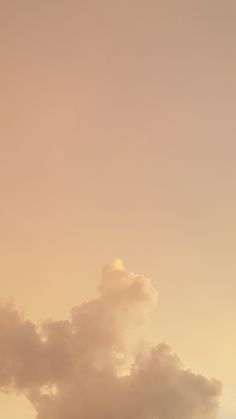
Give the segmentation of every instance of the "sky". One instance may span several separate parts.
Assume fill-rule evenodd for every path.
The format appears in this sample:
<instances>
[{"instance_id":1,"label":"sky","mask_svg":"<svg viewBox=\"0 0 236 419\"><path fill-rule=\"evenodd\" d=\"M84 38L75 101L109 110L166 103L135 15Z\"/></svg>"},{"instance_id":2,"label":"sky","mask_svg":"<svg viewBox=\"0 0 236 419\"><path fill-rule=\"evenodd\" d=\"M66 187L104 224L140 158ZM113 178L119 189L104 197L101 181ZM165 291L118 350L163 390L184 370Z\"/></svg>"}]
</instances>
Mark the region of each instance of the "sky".
<instances>
[{"instance_id":1,"label":"sky","mask_svg":"<svg viewBox=\"0 0 236 419\"><path fill-rule=\"evenodd\" d=\"M236 335L234 324L236 312L234 296L235 292L236 198L235 138L236 62L235 48L236 34L236 3L232 0L179 0L74 1L54 0L35 2L27 0L0 0L1 99L0 104L0 249L2 257L0 267L0 298L3 304L10 299L36 325L47 319L68 319L72 306L77 306L96 297L102 267L116 258L121 258L129 272L133 270L150 278L159 295L156 309L152 316L149 337L158 344L164 340L178 354L186 367L209 378L214 377L223 384L220 419L232 419L236 417L235 386L236 369L235 352ZM0 397L0 410L5 419L36 419L35 410L19 388Z\"/></svg>"}]
</instances>

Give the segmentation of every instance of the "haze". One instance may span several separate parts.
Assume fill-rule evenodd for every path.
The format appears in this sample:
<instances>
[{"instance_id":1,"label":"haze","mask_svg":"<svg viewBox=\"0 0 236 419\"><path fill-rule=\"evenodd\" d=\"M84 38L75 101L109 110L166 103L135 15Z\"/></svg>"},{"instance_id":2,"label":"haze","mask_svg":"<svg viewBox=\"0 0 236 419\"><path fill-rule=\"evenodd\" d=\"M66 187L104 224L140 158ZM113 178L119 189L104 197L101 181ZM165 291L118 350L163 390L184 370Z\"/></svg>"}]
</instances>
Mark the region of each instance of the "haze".
<instances>
[{"instance_id":1,"label":"haze","mask_svg":"<svg viewBox=\"0 0 236 419\"><path fill-rule=\"evenodd\" d=\"M17 307L37 323L47 318L66 319L71 308L95 296L101 266L118 257L124 259L126 266L150 278L159 293L159 302L150 333L152 340L168 342L187 367L210 378L215 377L223 383L220 419L233 419L236 415L235 392L236 363L235 358L235 256L236 168L235 164L236 36L236 2L229 0L170 1L146 0L54 1L0 0L1 93L0 116L0 168L1 226L0 245L1 255L0 276L2 301L13 299ZM35 419L35 413L23 395L1 395L0 410L4 419Z\"/></svg>"}]
</instances>

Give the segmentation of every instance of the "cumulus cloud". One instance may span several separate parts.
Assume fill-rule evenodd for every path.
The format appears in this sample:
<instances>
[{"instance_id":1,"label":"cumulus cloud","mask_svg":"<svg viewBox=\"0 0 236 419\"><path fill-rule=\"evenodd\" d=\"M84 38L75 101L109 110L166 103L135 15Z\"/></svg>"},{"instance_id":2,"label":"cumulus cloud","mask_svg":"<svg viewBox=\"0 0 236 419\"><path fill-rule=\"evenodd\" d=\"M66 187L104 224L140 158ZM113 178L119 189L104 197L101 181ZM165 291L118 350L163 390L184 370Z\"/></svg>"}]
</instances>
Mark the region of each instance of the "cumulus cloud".
<instances>
[{"instance_id":1,"label":"cumulus cloud","mask_svg":"<svg viewBox=\"0 0 236 419\"><path fill-rule=\"evenodd\" d=\"M196 419L215 419L217 415L218 400L221 390L221 384L215 380L209 380L184 368L180 361L167 345L163 343L152 347L144 346L142 342L143 329L157 301L157 293L149 279L127 271L119 259L103 268L98 297L72 309L70 320L60 321L46 321L39 328L32 322L26 319L15 309L8 305L0 308L0 388L5 391L18 391L26 395L32 403L37 413L37 419Z\"/></svg>"}]
</instances>

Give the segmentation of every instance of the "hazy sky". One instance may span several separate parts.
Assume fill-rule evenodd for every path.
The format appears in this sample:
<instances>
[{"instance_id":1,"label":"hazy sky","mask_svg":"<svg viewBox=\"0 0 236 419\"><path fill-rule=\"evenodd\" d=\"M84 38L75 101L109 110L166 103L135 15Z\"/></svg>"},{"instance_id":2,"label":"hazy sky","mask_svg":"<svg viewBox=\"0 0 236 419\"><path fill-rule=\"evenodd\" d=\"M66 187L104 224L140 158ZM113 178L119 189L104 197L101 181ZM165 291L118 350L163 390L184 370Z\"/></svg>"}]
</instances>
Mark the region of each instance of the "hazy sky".
<instances>
[{"instance_id":1,"label":"hazy sky","mask_svg":"<svg viewBox=\"0 0 236 419\"><path fill-rule=\"evenodd\" d=\"M71 307L95 295L101 267L115 257L123 258L127 267L150 277L159 293L158 309L152 329L157 341L166 340L180 356L186 366L209 377L213 376L223 382L222 419L232 419L236 414L235 389L236 365L235 354L236 334L234 325L236 313L235 302L236 188L235 141L236 67L236 3L232 0L182 0L58 1L0 0L1 99L0 104L0 201L1 299L13 298L17 306L37 322L45 318L67 318ZM3 396L0 402L0 410L5 419L34 419L34 413L28 410L28 402L20 398L12 403L11 396Z\"/></svg>"}]
</instances>

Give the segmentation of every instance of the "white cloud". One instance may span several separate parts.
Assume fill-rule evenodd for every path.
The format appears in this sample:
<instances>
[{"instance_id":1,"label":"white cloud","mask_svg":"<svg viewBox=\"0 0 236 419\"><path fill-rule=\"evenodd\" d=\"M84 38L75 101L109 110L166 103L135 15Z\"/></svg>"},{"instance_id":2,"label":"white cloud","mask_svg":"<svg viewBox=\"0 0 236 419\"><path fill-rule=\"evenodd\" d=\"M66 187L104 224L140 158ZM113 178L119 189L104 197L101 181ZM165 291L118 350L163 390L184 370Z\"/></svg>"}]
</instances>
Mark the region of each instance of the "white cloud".
<instances>
[{"instance_id":1,"label":"white cloud","mask_svg":"<svg viewBox=\"0 0 236 419\"><path fill-rule=\"evenodd\" d=\"M112 263L104 267L98 297L72 309L70 320L60 321L49 321L42 323L40 333L35 324L27 320L11 306L0 307L0 385L2 389L16 389L26 395L36 410L38 419L118 419L122 418L129 419L215 419L217 414L218 400L221 390L221 384L215 380L209 380L184 368L178 358L165 343L143 350L140 340L140 334L157 300L157 293L149 279L127 271L120 260L116 260Z\"/></svg>"}]
</instances>

